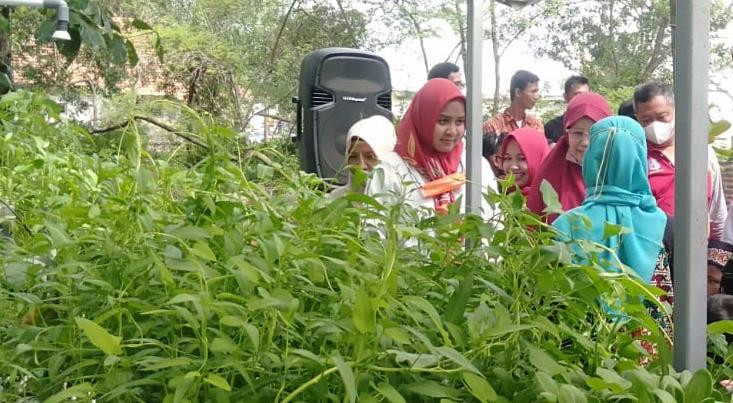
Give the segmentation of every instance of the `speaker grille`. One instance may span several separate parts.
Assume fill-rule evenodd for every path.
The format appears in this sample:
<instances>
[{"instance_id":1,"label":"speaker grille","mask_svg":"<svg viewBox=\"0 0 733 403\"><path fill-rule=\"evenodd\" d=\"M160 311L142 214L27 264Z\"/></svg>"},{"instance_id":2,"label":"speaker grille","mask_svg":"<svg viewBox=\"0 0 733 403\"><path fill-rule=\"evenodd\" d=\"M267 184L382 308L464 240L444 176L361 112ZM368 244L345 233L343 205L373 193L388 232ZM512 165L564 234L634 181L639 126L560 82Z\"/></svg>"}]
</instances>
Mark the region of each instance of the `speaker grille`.
<instances>
[{"instance_id":1,"label":"speaker grille","mask_svg":"<svg viewBox=\"0 0 733 403\"><path fill-rule=\"evenodd\" d=\"M334 102L334 96L328 92L318 88L314 88L312 91L312 107L322 106Z\"/></svg>"},{"instance_id":2,"label":"speaker grille","mask_svg":"<svg viewBox=\"0 0 733 403\"><path fill-rule=\"evenodd\" d=\"M377 97L377 104L383 108L384 108L391 111L392 103L391 92L387 92L387 93L382 94Z\"/></svg>"}]
</instances>

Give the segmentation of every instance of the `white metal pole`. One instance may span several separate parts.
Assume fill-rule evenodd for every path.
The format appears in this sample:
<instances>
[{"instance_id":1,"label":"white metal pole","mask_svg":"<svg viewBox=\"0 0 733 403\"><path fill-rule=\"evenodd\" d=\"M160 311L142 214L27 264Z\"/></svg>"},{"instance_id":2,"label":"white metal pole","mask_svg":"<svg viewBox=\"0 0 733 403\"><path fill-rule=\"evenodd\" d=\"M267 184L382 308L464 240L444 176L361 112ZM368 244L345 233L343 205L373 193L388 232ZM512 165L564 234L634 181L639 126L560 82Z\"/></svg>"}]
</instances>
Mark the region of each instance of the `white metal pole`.
<instances>
[{"instance_id":1,"label":"white metal pole","mask_svg":"<svg viewBox=\"0 0 733 403\"><path fill-rule=\"evenodd\" d=\"M676 102L675 201L675 220L674 287L675 295L674 318L675 337L674 341L675 365L678 370L694 370L706 367L706 302L707 298L706 279L707 217L706 182L707 158L708 109L709 22L710 2L697 0L677 0L676 15L674 85Z\"/></svg>"},{"instance_id":2,"label":"white metal pole","mask_svg":"<svg viewBox=\"0 0 733 403\"><path fill-rule=\"evenodd\" d=\"M467 58L467 123L468 121L466 144L467 176L468 182L466 190L466 212L480 213L482 194L481 160L482 156L482 84L481 80L482 44L483 31L482 26L482 0L468 0L467 9L468 51Z\"/></svg>"}]
</instances>

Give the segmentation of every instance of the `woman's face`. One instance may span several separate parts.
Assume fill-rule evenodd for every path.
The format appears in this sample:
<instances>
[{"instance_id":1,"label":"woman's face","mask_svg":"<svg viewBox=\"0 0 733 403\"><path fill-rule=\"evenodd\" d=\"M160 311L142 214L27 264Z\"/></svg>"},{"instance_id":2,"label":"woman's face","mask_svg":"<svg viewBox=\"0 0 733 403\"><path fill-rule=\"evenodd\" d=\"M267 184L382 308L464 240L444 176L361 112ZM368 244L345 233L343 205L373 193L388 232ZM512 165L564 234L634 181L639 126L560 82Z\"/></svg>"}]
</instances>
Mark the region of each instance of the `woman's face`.
<instances>
[{"instance_id":1,"label":"woman's face","mask_svg":"<svg viewBox=\"0 0 733 403\"><path fill-rule=\"evenodd\" d=\"M577 161L582 162L585 153L589 144L589 132L590 128L595 122L591 119L587 117L583 117L568 128L569 150L570 155Z\"/></svg>"},{"instance_id":2,"label":"woman's face","mask_svg":"<svg viewBox=\"0 0 733 403\"><path fill-rule=\"evenodd\" d=\"M510 138L508 141L505 151L502 157L502 166L507 175L511 173L514 177L516 187L521 188L527 185L529 178L527 161L518 144L515 140Z\"/></svg>"},{"instance_id":3,"label":"woman's face","mask_svg":"<svg viewBox=\"0 0 733 403\"><path fill-rule=\"evenodd\" d=\"M434 129L433 144L435 151L442 153L450 152L463 138L465 131L465 125L466 115L464 103L454 100L447 104L439 116Z\"/></svg>"},{"instance_id":4,"label":"woman's face","mask_svg":"<svg viewBox=\"0 0 733 403\"><path fill-rule=\"evenodd\" d=\"M364 141L358 138L352 139L351 150L349 154L347 163L351 166L358 167L365 171L370 171L380 162L370 145Z\"/></svg>"}]
</instances>

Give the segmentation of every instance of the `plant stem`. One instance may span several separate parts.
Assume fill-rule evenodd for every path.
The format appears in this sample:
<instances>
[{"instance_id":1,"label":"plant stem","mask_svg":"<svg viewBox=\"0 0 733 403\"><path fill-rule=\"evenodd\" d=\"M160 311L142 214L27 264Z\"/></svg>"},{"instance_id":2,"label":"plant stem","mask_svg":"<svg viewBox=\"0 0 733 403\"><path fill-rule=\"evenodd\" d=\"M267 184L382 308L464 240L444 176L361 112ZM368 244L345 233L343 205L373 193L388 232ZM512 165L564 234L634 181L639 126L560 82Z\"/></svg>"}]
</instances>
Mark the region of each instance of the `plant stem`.
<instances>
[{"instance_id":1,"label":"plant stem","mask_svg":"<svg viewBox=\"0 0 733 403\"><path fill-rule=\"evenodd\" d=\"M461 372L466 370L463 368L446 369L440 368L425 368L403 367L391 367L369 366L368 368L371 370L383 372L418 372L429 373L444 374Z\"/></svg>"},{"instance_id":2,"label":"plant stem","mask_svg":"<svg viewBox=\"0 0 733 403\"><path fill-rule=\"evenodd\" d=\"M317 384L323 378L336 371L337 371L338 367L334 366L321 373L307 382L303 384L296 389L287 396L285 398L281 403L287 403L291 401L306 389L311 386Z\"/></svg>"}]
</instances>

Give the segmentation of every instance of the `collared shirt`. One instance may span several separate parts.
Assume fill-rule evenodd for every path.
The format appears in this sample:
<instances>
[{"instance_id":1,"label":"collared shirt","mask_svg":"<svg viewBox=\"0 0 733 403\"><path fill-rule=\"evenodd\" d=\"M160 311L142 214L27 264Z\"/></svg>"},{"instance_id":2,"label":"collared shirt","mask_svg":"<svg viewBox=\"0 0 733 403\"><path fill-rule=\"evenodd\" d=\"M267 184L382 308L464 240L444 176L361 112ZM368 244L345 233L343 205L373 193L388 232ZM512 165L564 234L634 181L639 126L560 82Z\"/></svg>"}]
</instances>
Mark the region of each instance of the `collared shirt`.
<instances>
[{"instance_id":1,"label":"collared shirt","mask_svg":"<svg viewBox=\"0 0 733 403\"><path fill-rule=\"evenodd\" d=\"M674 217L675 212L674 187L674 180L675 166L659 149L648 148L648 175L651 188L658 205L667 215ZM707 184L707 197L711 239L720 239L723 234L723 228L728 214L723 189L718 159L713 149L709 146L708 151Z\"/></svg>"},{"instance_id":2,"label":"collared shirt","mask_svg":"<svg viewBox=\"0 0 733 403\"><path fill-rule=\"evenodd\" d=\"M489 119L483 126L483 134L494 133L498 134L509 133L519 128L517 121L509 112L508 107L504 112ZM521 127L528 127L533 128L541 132L544 132L544 128L542 122L538 119L526 113Z\"/></svg>"},{"instance_id":3,"label":"collared shirt","mask_svg":"<svg viewBox=\"0 0 733 403\"><path fill-rule=\"evenodd\" d=\"M675 210L674 195L674 183L675 165L658 149L648 148L647 158L649 183L653 194L657 202L658 207L664 211L668 215L674 217Z\"/></svg>"}]
</instances>

